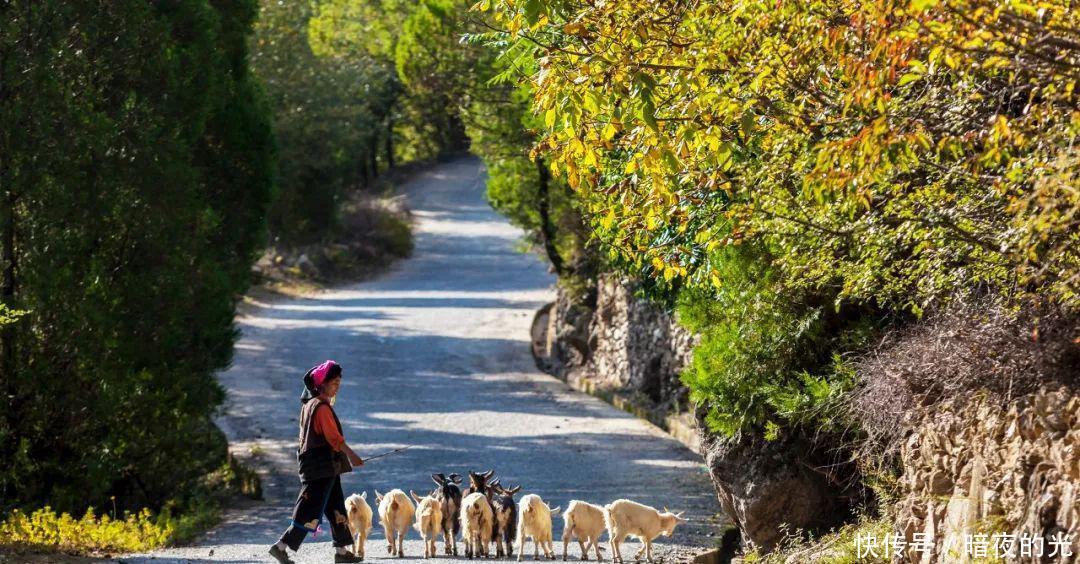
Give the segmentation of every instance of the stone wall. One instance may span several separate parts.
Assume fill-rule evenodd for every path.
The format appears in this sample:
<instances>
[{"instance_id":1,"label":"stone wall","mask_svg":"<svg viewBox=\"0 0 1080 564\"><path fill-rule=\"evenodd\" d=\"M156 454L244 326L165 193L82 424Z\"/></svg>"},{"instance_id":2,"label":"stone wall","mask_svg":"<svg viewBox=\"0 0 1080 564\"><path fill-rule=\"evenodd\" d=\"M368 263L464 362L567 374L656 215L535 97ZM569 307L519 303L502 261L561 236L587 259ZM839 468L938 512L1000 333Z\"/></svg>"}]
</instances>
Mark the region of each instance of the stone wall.
<instances>
[{"instance_id":1,"label":"stone wall","mask_svg":"<svg viewBox=\"0 0 1080 564\"><path fill-rule=\"evenodd\" d=\"M534 354L541 369L566 380L577 380L599 392L617 392L636 407L659 417L690 412L686 390L678 375L690 361L696 338L676 323L673 316L657 305L633 295L633 287L612 276L601 276L594 293L574 300L565 290L559 289L557 301L539 312L534 323Z\"/></svg>"},{"instance_id":2,"label":"stone wall","mask_svg":"<svg viewBox=\"0 0 1080 564\"><path fill-rule=\"evenodd\" d=\"M896 522L900 533L910 542L918 532L935 541L933 551L908 551L907 560L917 562L968 562L967 535L987 534L986 538L972 536L973 542L989 541L988 554L994 554L994 533L1043 540L1043 558L1008 558L1002 560L1032 562L1070 562L1080 558L1080 398L1063 388L1053 391L1042 391L1020 397L1004 410L992 402L960 399L942 404L914 422L914 431L902 448L902 497ZM1071 534L1073 558L1051 556L1050 538Z\"/></svg>"}]
</instances>

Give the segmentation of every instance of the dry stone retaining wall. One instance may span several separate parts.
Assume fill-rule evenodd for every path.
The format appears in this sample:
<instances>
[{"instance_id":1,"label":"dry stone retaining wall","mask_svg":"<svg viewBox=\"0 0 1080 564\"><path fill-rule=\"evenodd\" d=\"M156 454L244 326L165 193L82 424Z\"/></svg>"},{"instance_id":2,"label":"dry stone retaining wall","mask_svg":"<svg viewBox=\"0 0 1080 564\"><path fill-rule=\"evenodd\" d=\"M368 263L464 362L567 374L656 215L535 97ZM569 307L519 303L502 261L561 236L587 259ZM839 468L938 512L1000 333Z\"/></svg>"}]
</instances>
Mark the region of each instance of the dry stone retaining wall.
<instances>
[{"instance_id":1,"label":"dry stone retaining wall","mask_svg":"<svg viewBox=\"0 0 1080 564\"><path fill-rule=\"evenodd\" d=\"M906 558L914 562L966 562L984 540L989 540L988 555L996 552L994 534L1002 535L1002 552L1009 538L1043 539L1043 558L1020 558L1018 541L1014 541L1018 556L1002 560L1032 562L1072 562L1080 559L1080 397L1064 389L1043 391L1021 397L1004 410L988 401L949 401L923 416L902 449L903 478L900 486L904 494L896 524L909 543L917 532L934 541L934 551L917 552L909 549ZM1071 535L1073 557L1052 556L1050 540L1056 536ZM968 548L969 534L974 544ZM986 533L987 538L973 536Z\"/></svg>"}]
</instances>

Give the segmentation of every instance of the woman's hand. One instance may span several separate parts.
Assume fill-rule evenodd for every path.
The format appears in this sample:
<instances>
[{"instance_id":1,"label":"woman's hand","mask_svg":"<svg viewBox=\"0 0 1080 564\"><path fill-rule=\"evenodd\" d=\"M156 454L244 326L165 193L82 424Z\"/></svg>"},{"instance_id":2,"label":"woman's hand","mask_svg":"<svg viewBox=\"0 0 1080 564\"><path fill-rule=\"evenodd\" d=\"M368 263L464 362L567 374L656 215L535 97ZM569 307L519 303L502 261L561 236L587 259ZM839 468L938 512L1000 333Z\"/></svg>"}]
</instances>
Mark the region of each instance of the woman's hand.
<instances>
[{"instance_id":1,"label":"woman's hand","mask_svg":"<svg viewBox=\"0 0 1080 564\"><path fill-rule=\"evenodd\" d=\"M342 446L351 464L355 467L363 466L364 462L362 458L357 455L349 446L343 444Z\"/></svg>"}]
</instances>

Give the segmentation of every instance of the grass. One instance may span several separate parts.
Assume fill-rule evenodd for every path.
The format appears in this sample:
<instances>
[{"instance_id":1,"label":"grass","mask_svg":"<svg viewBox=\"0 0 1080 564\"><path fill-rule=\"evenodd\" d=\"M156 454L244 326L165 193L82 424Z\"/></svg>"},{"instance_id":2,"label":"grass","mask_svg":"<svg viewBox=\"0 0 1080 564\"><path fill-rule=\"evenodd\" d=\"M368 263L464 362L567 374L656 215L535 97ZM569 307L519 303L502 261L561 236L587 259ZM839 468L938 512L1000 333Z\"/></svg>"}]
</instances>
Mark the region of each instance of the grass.
<instances>
[{"instance_id":1,"label":"grass","mask_svg":"<svg viewBox=\"0 0 1080 564\"><path fill-rule=\"evenodd\" d=\"M239 495L257 499L261 497L261 483L257 474L231 456L219 469L205 477L202 484L186 499L169 501L157 513L146 508L133 512L99 511L90 506L79 518L67 512L58 512L47 506L28 512L17 509L10 511L0 523L0 554L11 553L21 556L25 553L50 553L89 556L148 551L167 546L188 542L219 522L222 504Z\"/></svg>"},{"instance_id":2,"label":"grass","mask_svg":"<svg viewBox=\"0 0 1080 564\"><path fill-rule=\"evenodd\" d=\"M891 521L886 518L864 519L817 538L808 540L798 531L789 535L773 553L761 554L755 550L746 554L743 561L747 564L781 564L787 562L812 562L820 564L848 564L889 563L890 559L883 557L882 552L878 551L879 557L860 556L857 540L859 536L863 538L872 537L878 539L879 544L894 531Z\"/></svg>"}]
</instances>

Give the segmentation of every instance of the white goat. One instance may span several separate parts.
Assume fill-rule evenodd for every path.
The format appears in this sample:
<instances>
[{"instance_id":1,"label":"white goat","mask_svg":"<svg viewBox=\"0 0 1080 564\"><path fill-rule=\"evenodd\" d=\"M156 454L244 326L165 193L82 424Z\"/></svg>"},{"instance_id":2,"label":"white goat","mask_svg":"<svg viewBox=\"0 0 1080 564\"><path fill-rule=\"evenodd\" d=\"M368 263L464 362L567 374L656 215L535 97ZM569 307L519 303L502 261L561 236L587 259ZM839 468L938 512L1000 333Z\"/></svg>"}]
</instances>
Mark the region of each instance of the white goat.
<instances>
[{"instance_id":1,"label":"white goat","mask_svg":"<svg viewBox=\"0 0 1080 564\"><path fill-rule=\"evenodd\" d=\"M403 557L403 542L413 518L415 510L413 505L406 494L400 489L394 489L384 495L376 491L376 495L379 505L378 509L380 521L384 529L388 544L387 549L389 554Z\"/></svg>"},{"instance_id":2,"label":"white goat","mask_svg":"<svg viewBox=\"0 0 1080 564\"><path fill-rule=\"evenodd\" d=\"M551 512L557 512L559 508L551 509L538 495L530 494L523 497L519 503L519 514L517 534L518 552L518 561L522 561L526 537L532 537L534 544L534 561L539 559L538 549L542 548L546 558L555 559L555 555L552 543L552 527Z\"/></svg>"},{"instance_id":3,"label":"white goat","mask_svg":"<svg viewBox=\"0 0 1080 564\"><path fill-rule=\"evenodd\" d=\"M678 523L687 521L681 517L682 513L670 513L665 506L663 513L654 508L622 498L604 506L604 516L610 539L613 561L623 562L620 550L622 542L630 535L643 541L643 546L635 556L640 557L641 553L646 552L648 562L653 562L652 541L660 535L670 536Z\"/></svg>"},{"instance_id":4,"label":"white goat","mask_svg":"<svg viewBox=\"0 0 1080 564\"><path fill-rule=\"evenodd\" d=\"M415 527L420 534L424 543L424 558L430 558L436 556L436 538L442 527L441 502L432 496L418 497L414 491L410 490L410 495L417 504Z\"/></svg>"},{"instance_id":5,"label":"white goat","mask_svg":"<svg viewBox=\"0 0 1080 564\"><path fill-rule=\"evenodd\" d=\"M349 527L351 532L354 536L355 541L354 548L354 554L360 558L364 558L364 551L367 538L372 525L372 510L366 499L366 491L359 494L353 494L346 499L345 504L347 511Z\"/></svg>"},{"instance_id":6,"label":"white goat","mask_svg":"<svg viewBox=\"0 0 1080 564\"><path fill-rule=\"evenodd\" d=\"M604 508L579 500L574 500L569 503L567 510L562 514L564 521L562 540L564 544L563 561L567 560L567 551L569 543L575 535L581 548L581 560L588 560L588 551L590 546L594 549L597 561L602 560L601 549L599 542L605 527Z\"/></svg>"},{"instance_id":7,"label":"white goat","mask_svg":"<svg viewBox=\"0 0 1080 564\"><path fill-rule=\"evenodd\" d=\"M485 494L480 492L474 492L466 496L462 501L460 520L466 555L470 559L476 556L488 556L494 522L492 508Z\"/></svg>"}]
</instances>

